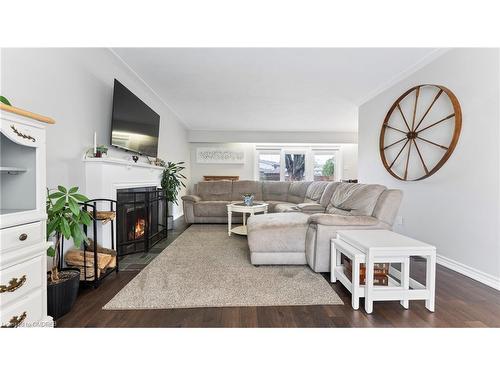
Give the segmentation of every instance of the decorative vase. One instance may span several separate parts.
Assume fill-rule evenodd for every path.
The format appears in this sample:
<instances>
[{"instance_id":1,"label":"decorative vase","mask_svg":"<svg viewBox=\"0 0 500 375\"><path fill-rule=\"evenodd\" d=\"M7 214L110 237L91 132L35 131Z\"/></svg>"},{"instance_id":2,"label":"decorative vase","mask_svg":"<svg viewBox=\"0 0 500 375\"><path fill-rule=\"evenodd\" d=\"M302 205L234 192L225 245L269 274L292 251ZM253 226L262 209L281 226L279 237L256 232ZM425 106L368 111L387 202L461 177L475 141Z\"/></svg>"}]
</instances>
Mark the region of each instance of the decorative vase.
<instances>
[{"instance_id":1,"label":"decorative vase","mask_svg":"<svg viewBox=\"0 0 500 375\"><path fill-rule=\"evenodd\" d=\"M251 206L253 205L254 195L250 194L245 194L247 195L243 195L244 203L247 206Z\"/></svg>"}]
</instances>

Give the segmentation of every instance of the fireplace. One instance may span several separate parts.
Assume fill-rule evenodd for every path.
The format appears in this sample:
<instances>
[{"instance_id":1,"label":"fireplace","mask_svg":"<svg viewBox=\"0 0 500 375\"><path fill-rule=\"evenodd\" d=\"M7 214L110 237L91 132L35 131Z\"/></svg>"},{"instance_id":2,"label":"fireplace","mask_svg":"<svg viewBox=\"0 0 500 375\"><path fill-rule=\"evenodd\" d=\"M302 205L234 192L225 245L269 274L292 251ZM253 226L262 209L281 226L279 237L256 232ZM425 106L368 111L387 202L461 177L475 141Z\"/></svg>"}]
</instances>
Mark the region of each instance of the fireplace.
<instances>
[{"instance_id":1,"label":"fireplace","mask_svg":"<svg viewBox=\"0 0 500 375\"><path fill-rule=\"evenodd\" d=\"M157 243L161 240L167 237L167 202L163 191L154 187L142 187L136 188L121 189L117 190L117 216L116 221L117 235L117 250L119 256L140 252L148 251Z\"/></svg>"}]
</instances>

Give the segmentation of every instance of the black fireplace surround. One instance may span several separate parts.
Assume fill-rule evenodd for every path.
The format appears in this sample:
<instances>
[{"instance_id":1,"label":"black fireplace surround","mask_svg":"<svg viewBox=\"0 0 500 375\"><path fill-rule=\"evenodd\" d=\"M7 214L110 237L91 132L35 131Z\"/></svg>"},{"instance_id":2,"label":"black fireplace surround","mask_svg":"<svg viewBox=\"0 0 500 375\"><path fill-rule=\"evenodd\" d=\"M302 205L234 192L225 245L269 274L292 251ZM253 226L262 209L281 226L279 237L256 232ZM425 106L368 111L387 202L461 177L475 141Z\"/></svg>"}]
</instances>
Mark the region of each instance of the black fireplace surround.
<instances>
[{"instance_id":1,"label":"black fireplace surround","mask_svg":"<svg viewBox=\"0 0 500 375\"><path fill-rule=\"evenodd\" d=\"M119 256L141 252L147 252L157 243L161 240L167 237L167 219L168 213L167 209L168 205L164 191L155 187L141 187L139 188L118 189L117 194L117 213L116 224L117 232L116 236L117 240L117 251Z\"/></svg>"}]
</instances>

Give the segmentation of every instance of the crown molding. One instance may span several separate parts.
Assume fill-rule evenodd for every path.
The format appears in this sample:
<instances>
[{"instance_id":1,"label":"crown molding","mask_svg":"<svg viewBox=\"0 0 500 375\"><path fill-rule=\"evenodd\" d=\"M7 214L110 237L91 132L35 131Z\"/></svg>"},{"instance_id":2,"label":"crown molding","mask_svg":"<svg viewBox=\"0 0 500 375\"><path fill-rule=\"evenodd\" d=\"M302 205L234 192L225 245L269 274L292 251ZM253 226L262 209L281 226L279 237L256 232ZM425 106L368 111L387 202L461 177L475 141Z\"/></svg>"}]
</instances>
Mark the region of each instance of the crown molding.
<instances>
[{"instance_id":1,"label":"crown molding","mask_svg":"<svg viewBox=\"0 0 500 375\"><path fill-rule=\"evenodd\" d=\"M408 68L397 74L390 79L386 82L378 87L360 100L355 103L360 106L377 96L406 78L410 76L430 63L443 55L451 50L451 48L437 48L419 60L414 64Z\"/></svg>"},{"instance_id":2,"label":"crown molding","mask_svg":"<svg viewBox=\"0 0 500 375\"><path fill-rule=\"evenodd\" d=\"M131 67L128 63L124 61L122 57L115 52L112 48L108 48L112 55L128 70L144 85L160 100L175 117L179 120L181 124L186 130L190 129L189 125L185 122L181 116L174 110L172 108L150 85Z\"/></svg>"}]
</instances>

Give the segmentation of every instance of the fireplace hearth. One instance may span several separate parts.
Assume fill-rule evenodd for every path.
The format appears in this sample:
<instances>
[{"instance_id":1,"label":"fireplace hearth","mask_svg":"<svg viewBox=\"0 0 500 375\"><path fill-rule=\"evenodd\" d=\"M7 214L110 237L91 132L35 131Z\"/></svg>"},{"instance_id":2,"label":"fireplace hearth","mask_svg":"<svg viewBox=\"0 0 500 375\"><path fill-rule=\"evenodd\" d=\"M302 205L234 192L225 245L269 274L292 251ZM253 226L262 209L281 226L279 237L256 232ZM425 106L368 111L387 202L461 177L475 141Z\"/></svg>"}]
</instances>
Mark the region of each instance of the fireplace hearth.
<instances>
[{"instance_id":1,"label":"fireplace hearth","mask_svg":"<svg viewBox=\"0 0 500 375\"><path fill-rule=\"evenodd\" d=\"M117 247L118 255L121 256L141 252L146 252L159 241L167 237L167 201L163 190L152 187L135 188L121 189L117 190L117 216L116 220L117 234Z\"/></svg>"}]
</instances>

